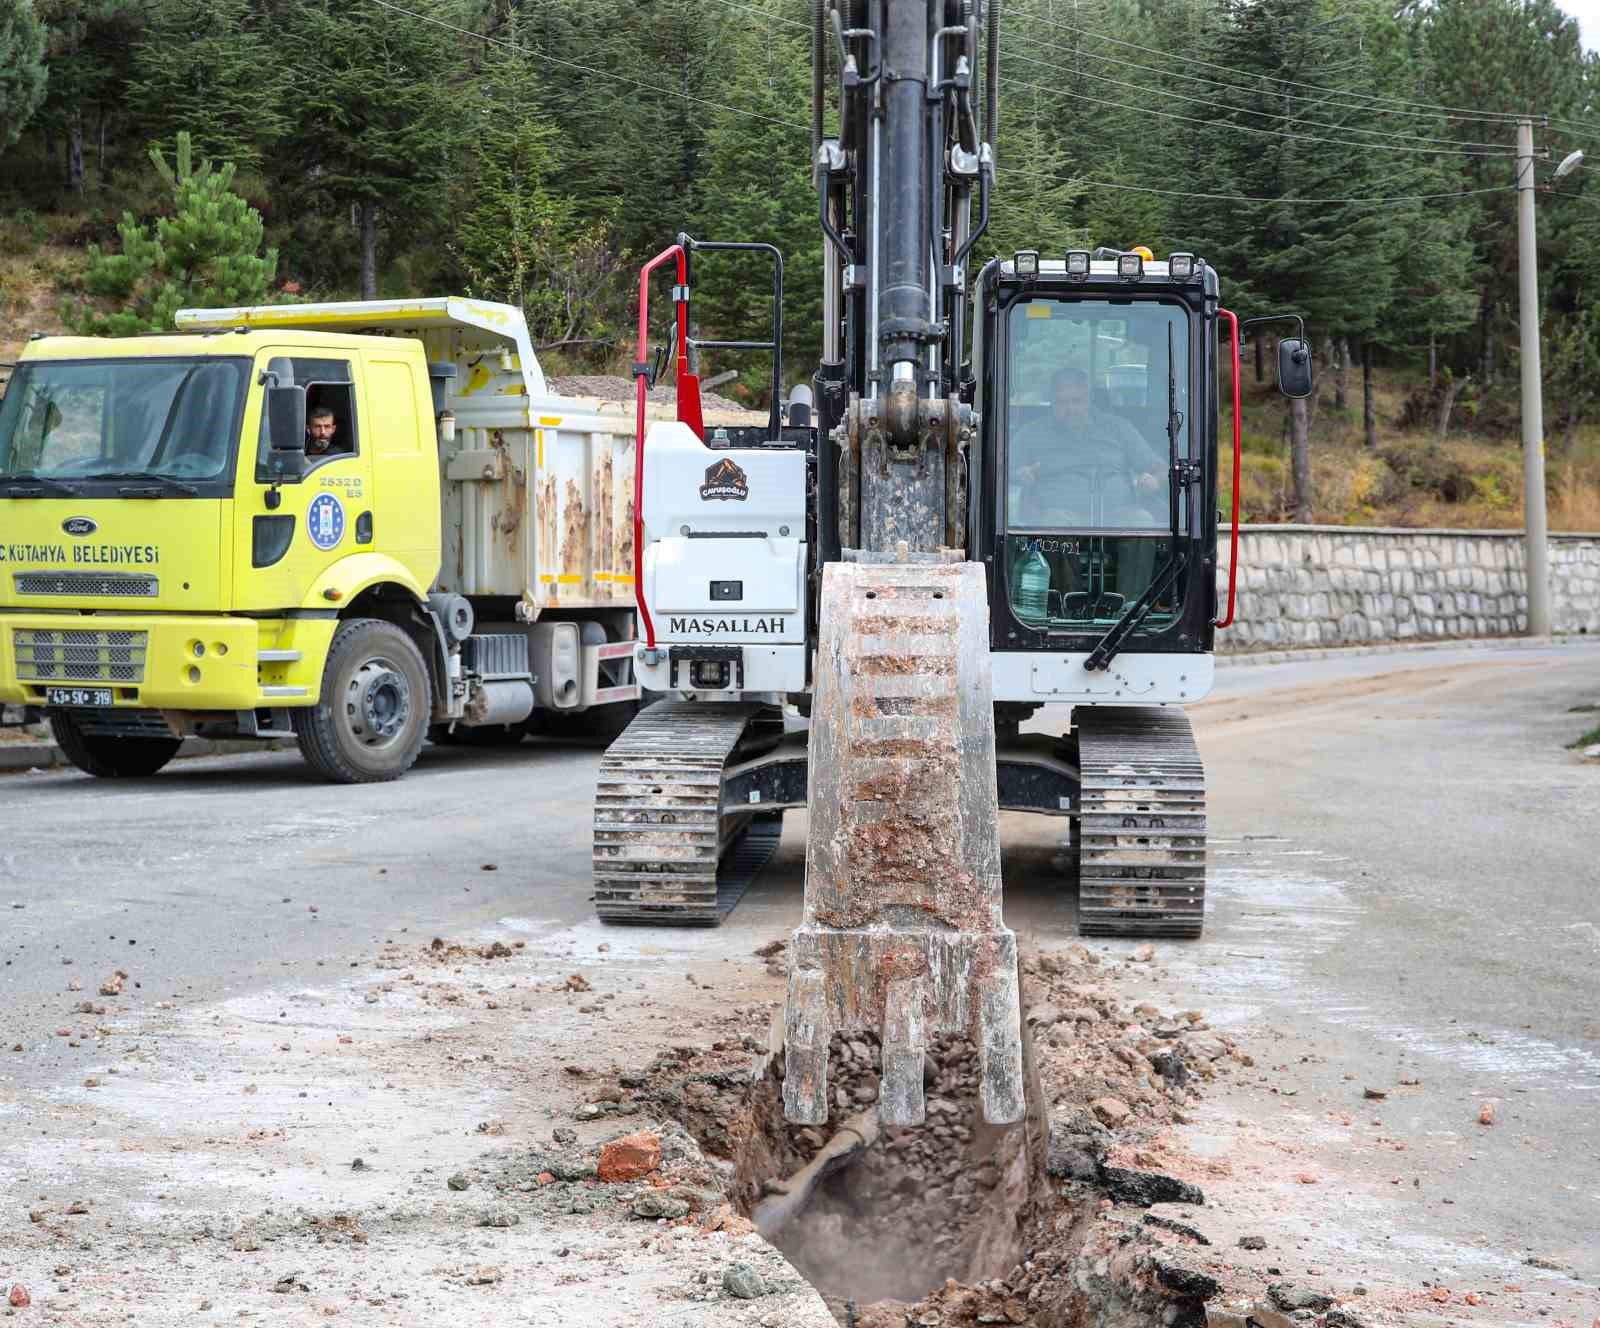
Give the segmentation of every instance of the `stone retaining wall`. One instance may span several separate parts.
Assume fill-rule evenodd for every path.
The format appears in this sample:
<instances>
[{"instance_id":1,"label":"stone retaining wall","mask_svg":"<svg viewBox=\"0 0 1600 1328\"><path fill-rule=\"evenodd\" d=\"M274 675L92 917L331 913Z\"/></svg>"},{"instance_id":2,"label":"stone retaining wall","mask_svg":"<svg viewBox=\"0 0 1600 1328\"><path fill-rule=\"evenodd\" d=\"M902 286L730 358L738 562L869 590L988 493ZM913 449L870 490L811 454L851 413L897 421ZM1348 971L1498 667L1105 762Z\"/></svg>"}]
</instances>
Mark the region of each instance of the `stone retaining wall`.
<instances>
[{"instance_id":1,"label":"stone retaining wall","mask_svg":"<svg viewBox=\"0 0 1600 1328\"><path fill-rule=\"evenodd\" d=\"M1285 647L1513 635L1526 629L1523 537L1522 533L1283 525L1241 527L1236 624L1216 636L1219 651ZM1600 534L1550 536L1552 627L1558 633L1600 633ZM1228 549L1225 528L1219 541L1220 603L1225 605Z\"/></svg>"}]
</instances>

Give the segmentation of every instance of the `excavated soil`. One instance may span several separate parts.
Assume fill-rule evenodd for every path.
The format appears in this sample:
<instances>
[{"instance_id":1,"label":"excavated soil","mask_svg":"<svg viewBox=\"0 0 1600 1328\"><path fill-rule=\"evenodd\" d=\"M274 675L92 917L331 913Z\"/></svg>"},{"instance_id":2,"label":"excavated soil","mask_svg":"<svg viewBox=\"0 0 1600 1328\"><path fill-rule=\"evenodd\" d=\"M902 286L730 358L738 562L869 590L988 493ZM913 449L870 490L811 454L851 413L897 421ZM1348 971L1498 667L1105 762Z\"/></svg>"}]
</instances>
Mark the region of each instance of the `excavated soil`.
<instances>
[{"instance_id":1,"label":"excavated soil","mask_svg":"<svg viewBox=\"0 0 1600 1328\"><path fill-rule=\"evenodd\" d=\"M770 1238L824 1297L839 1322L864 1328L967 1328L982 1324L1025 1324L1041 1328L1203 1325L1207 1301L1221 1289L1199 1235L1183 1219L1205 1201L1197 1186L1166 1169L1165 1135L1209 1078L1248 1058L1193 1011L1165 1013L1149 1005L1126 1008L1098 957L1076 944L1058 953L1029 957L1023 967L1031 1068L1028 1119L1014 1127L989 1127L978 1112L976 1053L965 1039L941 1039L930 1048L925 1067L927 1122L915 1128L886 1128L858 1158L824 1179L804 1212ZM845 1122L877 1101L879 1051L872 1037L835 1038L830 1057L831 1112L827 1126L792 1126L782 1116L782 1054L751 1057L743 1047L666 1051L622 1083L660 1114L681 1122L709 1156L732 1164L729 1199L747 1219L823 1148Z\"/></svg>"}]
</instances>

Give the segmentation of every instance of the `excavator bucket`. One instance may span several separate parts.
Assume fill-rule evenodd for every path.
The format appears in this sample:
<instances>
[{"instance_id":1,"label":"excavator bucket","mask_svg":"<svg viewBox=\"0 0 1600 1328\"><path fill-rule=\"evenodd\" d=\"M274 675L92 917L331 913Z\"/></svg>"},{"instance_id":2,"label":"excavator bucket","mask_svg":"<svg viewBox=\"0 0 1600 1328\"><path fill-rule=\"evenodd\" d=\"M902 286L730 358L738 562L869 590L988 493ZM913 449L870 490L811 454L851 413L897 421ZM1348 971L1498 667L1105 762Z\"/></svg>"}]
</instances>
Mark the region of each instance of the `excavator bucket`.
<instances>
[{"instance_id":1,"label":"excavator bucket","mask_svg":"<svg viewBox=\"0 0 1600 1328\"><path fill-rule=\"evenodd\" d=\"M924 1046L939 1032L970 1036L979 1053L982 1113L990 1123L1012 1123L1025 1114L1016 942L1001 917L1001 874L986 584L983 569L975 563L830 563L824 570L809 749L810 820L803 917L791 944L785 1034L785 1114L792 1123L821 1124L829 1115L828 1056L833 1034L877 1029L883 1046L878 1118L891 1126L923 1123Z\"/></svg>"}]
</instances>

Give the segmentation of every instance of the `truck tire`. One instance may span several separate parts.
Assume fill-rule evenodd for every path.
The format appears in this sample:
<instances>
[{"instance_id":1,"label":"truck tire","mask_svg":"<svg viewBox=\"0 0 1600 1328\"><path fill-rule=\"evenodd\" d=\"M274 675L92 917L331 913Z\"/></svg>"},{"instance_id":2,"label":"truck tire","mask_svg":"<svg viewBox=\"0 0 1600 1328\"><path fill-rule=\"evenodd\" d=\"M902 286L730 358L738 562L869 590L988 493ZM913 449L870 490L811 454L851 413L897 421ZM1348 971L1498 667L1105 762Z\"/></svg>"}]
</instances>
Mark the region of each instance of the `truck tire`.
<instances>
[{"instance_id":1,"label":"truck tire","mask_svg":"<svg viewBox=\"0 0 1600 1328\"><path fill-rule=\"evenodd\" d=\"M312 768L329 781L348 784L396 780L414 765L428 731L431 709L428 670L419 649L402 629L384 620L361 618L342 622L332 639L317 706L289 711L301 754Z\"/></svg>"},{"instance_id":2,"label":"truck tire","mask_svg":"<svg viewBox=\"0 0 1600 1328\"><path fill-rule=\"evenodd\" d=\"M49 719L54 740L70 761L81 771L100 778L134 778L151 776L164 767L177 753L181 745L180 738L138 737L119 737L84 734L68 711L51 711Z\"/></svg>"}]
</instances>

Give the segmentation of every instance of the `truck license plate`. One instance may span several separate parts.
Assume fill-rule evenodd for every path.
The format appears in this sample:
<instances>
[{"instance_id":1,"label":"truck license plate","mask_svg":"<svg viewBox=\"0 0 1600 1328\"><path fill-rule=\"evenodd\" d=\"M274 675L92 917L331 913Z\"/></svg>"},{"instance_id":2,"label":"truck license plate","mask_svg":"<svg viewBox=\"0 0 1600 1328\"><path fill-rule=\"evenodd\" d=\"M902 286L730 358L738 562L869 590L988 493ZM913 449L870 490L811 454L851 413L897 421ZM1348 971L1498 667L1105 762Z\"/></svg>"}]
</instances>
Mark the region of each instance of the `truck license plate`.
<instances>
[{"instance_id":1,"label":"truck license plate","mask_svg":"<svg viewBox=\"0 0 1600 1328\"><path fill-rule=\"evenodd\" d=\"M46 705L58 707L91 707L108 708L113 705L113 691L108 688L71 688L53 687L46 689Z\"/></svg>"}]
</instances>

